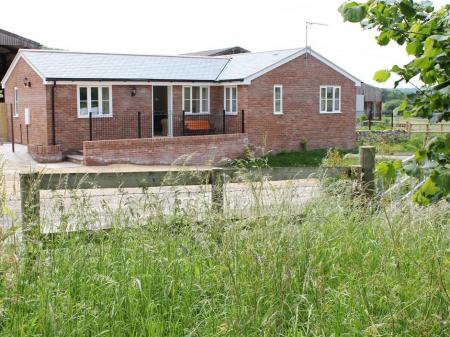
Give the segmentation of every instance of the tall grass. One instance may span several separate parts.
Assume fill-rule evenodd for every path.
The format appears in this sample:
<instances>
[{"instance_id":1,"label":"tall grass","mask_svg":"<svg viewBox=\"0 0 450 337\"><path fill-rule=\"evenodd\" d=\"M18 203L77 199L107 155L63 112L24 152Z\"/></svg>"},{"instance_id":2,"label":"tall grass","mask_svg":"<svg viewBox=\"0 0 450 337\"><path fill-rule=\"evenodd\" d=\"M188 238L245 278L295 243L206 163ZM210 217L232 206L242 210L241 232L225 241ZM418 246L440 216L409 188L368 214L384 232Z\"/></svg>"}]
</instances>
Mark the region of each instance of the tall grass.
<instances>
[{"instance_id":1,"label":"tall grass","mask_svg":"<svg viewBox=\"0 0 450 337\"><path fill-rule=\"evenodd\" d=\"M36 251L32 258L23 254L18 246L11 247L12 251L4 251L0 269L0 334L4 336L332 336L442 336L450 334L449 310L450 268L444 263L446 251L449 247L450 207L446 202L426 208L418 208L409 204L370 206L366 200L350 197L346 182L340 182L325 187L321 196L297 212L279 211L273 204L271 211L262 215L243 218L228 218L211 210L206 211L200 222L194 209L173 211L170 216L130 217L128 204L118 211L109 213L111 223L135 225L128 229L116 227L108 231L80 232L56 236ZM84 212L89 213L89 202L77 202L81 220Z\"/></svg>"}]
</instances>

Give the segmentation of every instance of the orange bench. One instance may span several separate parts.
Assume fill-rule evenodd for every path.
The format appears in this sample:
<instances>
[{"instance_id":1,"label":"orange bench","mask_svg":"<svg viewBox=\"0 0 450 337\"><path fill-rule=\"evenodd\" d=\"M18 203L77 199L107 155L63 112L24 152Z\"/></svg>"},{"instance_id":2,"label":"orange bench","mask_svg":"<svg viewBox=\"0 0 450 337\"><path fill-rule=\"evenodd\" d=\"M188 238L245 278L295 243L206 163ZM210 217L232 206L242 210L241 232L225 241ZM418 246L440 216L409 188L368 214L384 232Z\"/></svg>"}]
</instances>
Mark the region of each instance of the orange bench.
<instances>
[{"instance_id":1,"label":"orange bench","mask_svg":"<svg viewBox=\"0 0 450 337\"><path fill-rule=\"evenodd\" d=\"M210 132L214 130L211 125L208 119L199 119L197 120L185 120L185 127L187 131L196 133L199 132Z\"/></svg>"}]
</instances>

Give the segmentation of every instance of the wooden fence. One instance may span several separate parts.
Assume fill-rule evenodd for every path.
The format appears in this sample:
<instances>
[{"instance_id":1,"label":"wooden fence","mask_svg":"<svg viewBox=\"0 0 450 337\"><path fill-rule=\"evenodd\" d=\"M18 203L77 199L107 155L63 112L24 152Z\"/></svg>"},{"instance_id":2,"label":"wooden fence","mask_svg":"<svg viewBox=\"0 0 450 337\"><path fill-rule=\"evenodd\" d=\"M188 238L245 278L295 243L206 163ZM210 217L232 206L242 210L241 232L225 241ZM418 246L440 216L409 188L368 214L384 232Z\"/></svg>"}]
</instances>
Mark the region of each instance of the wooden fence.
<instances>
[{"instance_id":1,"label":"wooden fence","mask_svg":"<svg viewBox=\"0 0 450 337\"><path fill-rule=\"evenodd\" d=\"M446 122L436 123L405 122L406 123L397 123L395 127L401 128L405 130L410 134L430 134L428 133L443 134L450 133L450 123Z\"/></svg>"},{"instance_id":2,"label":"wooden fence","mask_svg":"<svg viewBox=\"0 0 450 337\"><path fill-rule=\"evenodd\" d=\"M245 173L244 181L261 181L266 179L272 181L290 180L310 178L314 174L320 173L322 177L334 177L345 176L360 179L365 192L370 195L375 192L374 176L375 154L375 148L371 146L361 146L360 151L360 165L355 165L351 167L336 167L324 168L319 173L317 169L305 168L261 168L241 170L232 168L215 168L208 170L201 170L191 171L187 170L171 171L166 171L106 173L67 173L49 174L32 173L20 174L20 185L22 220L24 234L34 237L41 237L40 222L40 190L46 190L126 188L143 188L167 186L211 185L211 205L218 211L222 211L224 206L224 182L243 182L242 173ZM167 179L168 175L173 177L176 179Z\"/></svg>"}]
</instances>

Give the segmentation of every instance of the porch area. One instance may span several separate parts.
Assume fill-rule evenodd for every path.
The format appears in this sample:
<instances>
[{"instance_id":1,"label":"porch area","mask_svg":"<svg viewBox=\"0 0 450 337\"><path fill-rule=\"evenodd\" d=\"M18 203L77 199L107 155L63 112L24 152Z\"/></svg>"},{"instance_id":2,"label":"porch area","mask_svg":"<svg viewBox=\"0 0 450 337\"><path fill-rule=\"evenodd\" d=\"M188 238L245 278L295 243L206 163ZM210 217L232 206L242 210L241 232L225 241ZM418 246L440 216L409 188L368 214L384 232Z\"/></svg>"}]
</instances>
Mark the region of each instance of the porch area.
<instances>
[{"instance_id":1,"label":"porch area","mask_svg":"<svg viewBox=\"0 0 450 337\"><path fill-rule=\"evenodd\" d=\"M97 117L90 114L86 121L87 136L84 141L112 140L123 139L134 139L160 137L204 136L210 135L233 134L245 133L245 111L243 110L234 114L228 114L224 110L203 114L188 113L183 111L179 114L168 113L159 115L155 112L153 116L139 112L109 117Z\"/></svg>"}]
</instances>

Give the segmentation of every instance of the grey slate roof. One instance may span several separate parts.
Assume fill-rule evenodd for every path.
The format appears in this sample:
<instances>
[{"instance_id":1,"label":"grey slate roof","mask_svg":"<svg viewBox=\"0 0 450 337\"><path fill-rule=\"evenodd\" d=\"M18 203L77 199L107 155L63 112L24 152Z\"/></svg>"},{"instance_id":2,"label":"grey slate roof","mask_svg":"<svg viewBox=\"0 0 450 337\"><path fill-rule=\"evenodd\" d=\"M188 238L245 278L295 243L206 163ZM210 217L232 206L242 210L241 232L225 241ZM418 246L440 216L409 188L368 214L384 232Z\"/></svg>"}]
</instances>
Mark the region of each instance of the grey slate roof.
<instances>
[{"instance_id":1,"label":"grey slate roof","mask_svg":"<svg viewBox=\"0 0 450 337\"><path fill-rule=\"evenodd\" d=\"M173 56L106 54L86 53L34 50L21 50L21 55L47 80L124 80L147 81L153 80L172 81L223 81L242 80L248 76L264 69L301 50L300 48L287 50L255 53L247 53L213 57Z\"/></svg>"},{"instance_id":2,"label":"grey slate roof","mask_svg":"<svg viewBox=\"0 0 450 337\"><path fill-rule=\"evenodd\" d=\"M119 54L103 54L41 51L22 50L22 55L47 79L97 79L120 80L173 80L214 81L228 61L227 59L211 58L160 56L127 55Z\"/></svg>"},{"instance_id":3,"label":"grey slate roof","mask_svg":"<svg viewBox=\"0 0 450 337\"><path fill-rule=\"evenodd\" d=\"M119 54L82 53L50 50L34 50L26 49L20 50L15 62L22 57L37 71L44 80L50 81L54 80L81 81L146 81L179 82L229 82L240 81L247 83L258 76L306 53L306 48L293 49L252 53L246 53L212 57L180 56L133 55ZM308 53L355 82L359 86L361 81L314 51L309 49ZM14 62L1 82L4 86L14 66Z\"/></svg>"}]
</instances>

